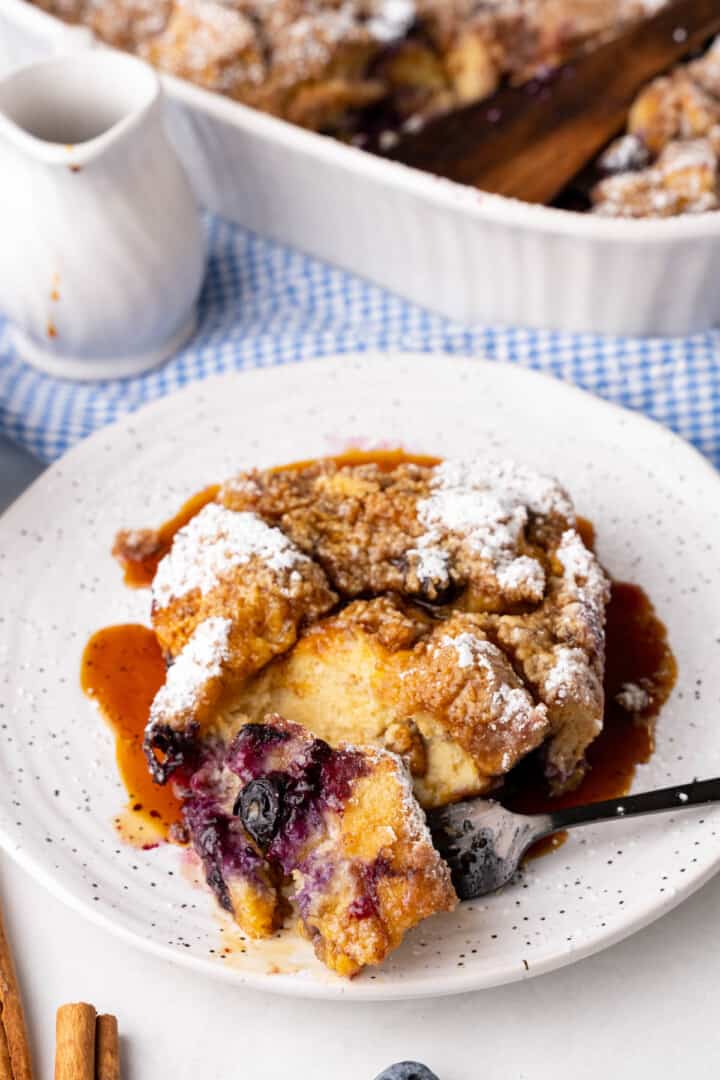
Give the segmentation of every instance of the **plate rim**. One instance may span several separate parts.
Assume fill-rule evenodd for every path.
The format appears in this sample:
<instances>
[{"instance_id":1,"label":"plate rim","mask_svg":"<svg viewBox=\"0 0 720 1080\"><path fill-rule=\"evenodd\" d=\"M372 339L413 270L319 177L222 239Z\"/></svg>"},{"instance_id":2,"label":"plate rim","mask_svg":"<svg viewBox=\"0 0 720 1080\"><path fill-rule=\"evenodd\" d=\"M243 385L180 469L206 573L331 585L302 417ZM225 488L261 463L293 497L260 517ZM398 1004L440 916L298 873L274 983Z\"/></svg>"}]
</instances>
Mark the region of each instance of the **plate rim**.
<instances>
[{"instance_id":1,"label":"plate rim","mask_svg":"<svg viewBox=\"0 0 720 1080\"><path fill-rule=\"evenodd\" d=\"M408 1000L452 996L522 981L566 967L623 941L675 909L720 871L720 852L685 877L683 884L661 900L656 898L621 925L595 934L590 941L515 970L491 964L481 971L454 972L440 978L437 987L375 983L369 979L350 981L330 978L327 982L307 979L294 974L268 974L217 965L206 958L183 953L117 923L113 917L74 893L24 849L15 847L11 834L0 825L0 848L45 889L90 922L143 951L181 967L238 986L286 996L345 1001ZM39 488L93 451L95 446L133 426L139 417L177 408L178 400L193 398L210 384L277 381L280 386L288 368L296 369L301 379L310 371L350 364L361 367L389 369L395 361L424 364L480 367L494 373L501 369L503 376L530 382L539 380L571 399L589 401L601 412L619 414L686 455L695 468L701 462L708 477L720 483L720 473L698 449L664 425L642 412L615 404L553 374L514 363L492 360L485 356L395 350L388 352L370 350L363 352L335 353L312 360L213 374L139 406L85 437L52 462L0 516L0 546L5 524L31 500Z\"/></svg>"}]
</instances>

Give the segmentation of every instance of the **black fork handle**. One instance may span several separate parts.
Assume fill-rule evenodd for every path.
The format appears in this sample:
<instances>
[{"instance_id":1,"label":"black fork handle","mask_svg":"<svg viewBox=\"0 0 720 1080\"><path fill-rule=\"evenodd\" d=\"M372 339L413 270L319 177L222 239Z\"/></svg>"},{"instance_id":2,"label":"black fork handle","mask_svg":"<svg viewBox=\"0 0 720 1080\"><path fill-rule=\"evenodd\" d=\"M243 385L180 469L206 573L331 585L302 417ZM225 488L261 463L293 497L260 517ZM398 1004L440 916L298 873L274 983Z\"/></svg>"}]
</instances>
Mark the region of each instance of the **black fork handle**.
<instances>
[{"instance_id":1,"label":"black fork handle","mask_svg":"<svg viewBox=\"0 0 720 1080\"><path fill-rule=\"evenodd\" d=\"M669 811L720 802L720 778L715 778L624 797L560 810L550 814L552 832L607 820L621 820L630 817Z\"/></svg>"}]
</instances>

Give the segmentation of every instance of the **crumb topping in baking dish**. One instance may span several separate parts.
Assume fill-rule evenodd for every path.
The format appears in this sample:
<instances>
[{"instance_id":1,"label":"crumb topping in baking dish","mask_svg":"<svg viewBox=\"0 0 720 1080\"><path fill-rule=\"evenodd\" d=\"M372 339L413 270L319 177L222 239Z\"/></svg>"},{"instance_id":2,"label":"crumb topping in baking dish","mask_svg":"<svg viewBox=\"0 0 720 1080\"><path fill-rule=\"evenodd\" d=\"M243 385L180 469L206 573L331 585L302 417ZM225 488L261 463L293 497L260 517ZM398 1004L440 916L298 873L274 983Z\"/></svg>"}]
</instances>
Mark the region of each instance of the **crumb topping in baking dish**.
<instances>
[{"instance_id":1,"label":"crumb topping in baking dish","mask_svg":"<svg viewBox=\"0 0 720 1080\"><path fill-rule=\"evenodd\" d=\"M103 40L138 53L162 69L302 125L322 131L345 135L362 131L367 108L381 105L389 125L415 124L428 116L489 96L504 78L519 83L565 60L579 48L600 40L662 6L663 0L271 0L74 0L35 0L42 7L68 20L86 22Z\"/></svg>"},{"instance_id":2,"label":"crumb topping in baking dish","mask_svg":"<svg viewBox=\"0 0 720 1080\"><path fill-rule=\"evenodd\" d=\"M720 208L720 39L716 39L704 55L651 82L638 96L630 112L627 132L604 152L598 164L602 177L591 190L590 197L595 213L615 217L668 217L686 213L699 213Z\"/></svg>"},{"instance_id":3,"label":"crumb topping in baking dish","mask_svg":"<svg viewBox=\"0 0 720 1080\"><path fill-rule=\"evenodd\" d=\"M136 53L165 71L302 126L366 146L371 131L386 149L397 142L399 132L417 130L428 118L490 97L503 83L522 84L543 75L583 50L605 41L628 25L657 13L669 0L32 0L65 20L86 23L104 42ZM557 204L614 217L664 217L717 209L720 204L720 46L715 46L643 89L631 111L627 131L600 156L590 188L583 178ZM419 545L422 573L442 574L437 559L429 545Z\"/></svg>"}]
</instances>

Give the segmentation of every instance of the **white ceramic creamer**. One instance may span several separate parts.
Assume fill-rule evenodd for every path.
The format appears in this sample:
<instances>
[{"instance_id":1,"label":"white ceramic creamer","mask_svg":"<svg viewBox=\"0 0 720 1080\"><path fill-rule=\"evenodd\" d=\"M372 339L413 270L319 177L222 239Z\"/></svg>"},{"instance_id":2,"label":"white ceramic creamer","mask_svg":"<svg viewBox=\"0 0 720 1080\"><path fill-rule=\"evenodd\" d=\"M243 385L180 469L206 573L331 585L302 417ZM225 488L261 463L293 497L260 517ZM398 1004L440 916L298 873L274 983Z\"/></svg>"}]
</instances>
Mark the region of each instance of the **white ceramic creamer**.
<instances>
[{"instance_id":1,"label":"white ceramic creamer","mask_svg":"<svg viewBox=\"0 0 720 1080\"><path fill-rule=\"evenodd\" d=\"M86 51L47 60L15 72L0 83L0 310L11 320L16 348L24 360L53 375L78 379L114 378L136 374L158 364L183 344L195 327L195 307L204 272L205 243L195 198L163 128L160 84L153 70L139 60L119 53Z\"/></svg>"}]
</instances>

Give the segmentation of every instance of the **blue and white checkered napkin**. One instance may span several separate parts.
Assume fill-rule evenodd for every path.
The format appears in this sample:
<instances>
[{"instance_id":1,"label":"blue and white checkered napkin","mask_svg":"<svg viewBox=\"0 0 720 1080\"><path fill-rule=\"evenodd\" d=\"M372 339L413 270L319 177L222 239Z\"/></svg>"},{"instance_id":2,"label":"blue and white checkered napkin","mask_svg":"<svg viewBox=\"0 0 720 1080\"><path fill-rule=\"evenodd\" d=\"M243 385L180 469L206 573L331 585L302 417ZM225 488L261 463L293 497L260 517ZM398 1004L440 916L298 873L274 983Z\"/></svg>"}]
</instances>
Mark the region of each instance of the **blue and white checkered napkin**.
<instances>
[{"instance_id":1,"label":"blue and white checkered napkin","mask_svg":"<svg viewBox=\"0 0 720 1080\"><path fill-rule=\"evenodd\" d=\"M208 275L201 300L199 331L189 344L161 369L134 379L77 385L40 375L13 356L6 327L0 322L0 431L48 462L92 431L190 381L223 371L296 362L330 354L375 349L472 354L544 370L621 404L642 411L672 427L720 466L720 330L681 340L604 339L592 336L482 327L466 328L429 313L353 276L216 219L208 218L210 257Z\"/></svg>"}]
</instances>

